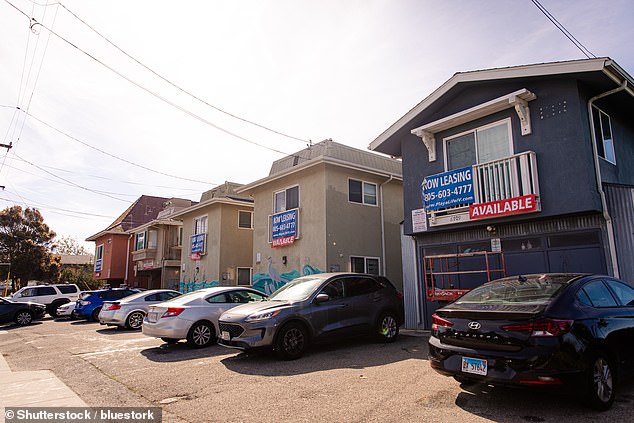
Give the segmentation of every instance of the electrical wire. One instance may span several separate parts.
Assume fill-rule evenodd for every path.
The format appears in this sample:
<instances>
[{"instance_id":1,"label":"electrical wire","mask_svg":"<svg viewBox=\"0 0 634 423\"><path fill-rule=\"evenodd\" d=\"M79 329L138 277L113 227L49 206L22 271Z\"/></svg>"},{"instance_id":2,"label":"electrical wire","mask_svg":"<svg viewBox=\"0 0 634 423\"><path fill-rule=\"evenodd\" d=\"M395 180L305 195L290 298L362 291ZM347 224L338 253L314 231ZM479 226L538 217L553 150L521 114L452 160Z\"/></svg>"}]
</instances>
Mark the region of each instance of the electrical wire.
<instances>
[{"instance_id":1,"label":"electrical wire","mask_svg":"<svg viewBox=\"0 0 634 423\"><path fill-rule=\"evenodd\" d=\"M278 131L239 116L224 110L221 108L211 104L203 99L170 81L125 51L102 34L86 22L67 7L60 2L58 4L74 17L86 26L104 40L127 57L162 80L183 93L212 108L220 112L233 118L287 138L299 141L303 143L309 143L310 141Z\"/></svg>"},{"instance_id":2,"label":"electrical wire","mask_svg":"<svg viewBox=\"0 0 634 423\"><path fill-rule=\"evenodd\" d=\"M546 9L538 0L531 0L534 5L560 30L588 59L593 58L597 57L591 52L578 40Z\"/></svg>"}]
</instances>

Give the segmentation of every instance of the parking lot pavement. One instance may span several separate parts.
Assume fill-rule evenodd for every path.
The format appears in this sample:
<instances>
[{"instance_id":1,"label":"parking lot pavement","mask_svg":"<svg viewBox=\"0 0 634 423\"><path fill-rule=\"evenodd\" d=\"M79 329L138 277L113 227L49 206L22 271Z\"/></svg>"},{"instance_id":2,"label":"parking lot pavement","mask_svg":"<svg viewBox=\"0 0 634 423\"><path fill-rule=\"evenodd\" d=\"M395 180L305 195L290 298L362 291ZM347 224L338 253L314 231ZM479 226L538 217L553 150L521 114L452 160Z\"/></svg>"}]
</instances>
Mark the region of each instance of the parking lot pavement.
<instances>
[{"instance_id":1,"label":"parking lot pavement","mask_svg":"<svg viewBox=\"0 0 634 423\"><path fill-rule=\"evenodd\" d=\"M216 346L198 350L190 349L183 343L171 346L137 332L119 330L85 322L55 321L48 319L28 327L0 328L0 350L14 371L50 369L90 406L160 406L164 411L164 421L187 422L213 421L232 422L306 421L365 422L415 421L436 422L455 421L468 422L491 421L512 422L573 421L630 421L634 410L634 383L622 386L613 410L598 414L583 407L574 399L566 395L480 386L467 391L452 379L438 375L429 368L425 334L405 332L395 344L377 344L367 340L351 340L345 343L314 347L301 359L288 362L278 361L270 354L246 354Z\"/></svg>"}]
</instances>

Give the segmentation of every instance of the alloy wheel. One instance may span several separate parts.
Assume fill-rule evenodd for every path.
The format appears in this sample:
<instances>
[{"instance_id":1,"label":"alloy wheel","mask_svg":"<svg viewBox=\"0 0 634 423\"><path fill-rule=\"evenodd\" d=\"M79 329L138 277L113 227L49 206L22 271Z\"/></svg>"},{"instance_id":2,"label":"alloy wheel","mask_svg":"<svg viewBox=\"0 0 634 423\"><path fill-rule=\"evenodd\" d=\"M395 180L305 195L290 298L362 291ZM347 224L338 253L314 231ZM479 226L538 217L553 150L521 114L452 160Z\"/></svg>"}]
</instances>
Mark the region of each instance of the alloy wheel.
<instances>
[{"instance_id":1,"label":"alloy wheel","mask_svg":"<svg viewBox=\"0 0 634 423\"><path fill-rule=\"evenodd\" d=\"M141 327L143 322L144 316L142 313L138 312L133 312L128 318L128 326L132 329L137 329Z\"/></svg>"},{"instance_id":2,"label":"alloy wheel","mask_svg":"<svg viewBox=\"0 0 634 423\"><path fill-rule=\"evenodd\" d=\"M601 402L605 403L609 402L612 395L613 387L613 376L608 362L602 357L598 357L595 361L593 369L593 384L596 396Z\"/></svg>"},{"instance_id":3,"label":"alloy wheel","mask_svg":"<svg viewBox=\"0 0 634 423\"><path fill-rule=\"evenodd\" d=\"M26 325L30 324L32 320L32 316L30 312L26 311L22 312L20 312L16 317L16 323L19 325Z\"/></svg>"},{"instance_id":4,"label":"alloy wheel","mask_svg":"<svg viewBox=\"0 0 634 423\"><path fill-rule=\"evenodd\" d=\"M383 317L380 328L380 333L383 337L387 339L391 339L395 337L397 333L398 329L398 325L394 317L388 314Z\"/></svg>"},{"instance_id":5,"label":"alloy wheel","mask_svg":"<svg viewBox=\"0 0 634 423\"><path fill-rule=\"evenodd\" d=\"M206 325L201 324L195 327L192 333L192 338L194 343L198 346L203 346L209 343L211 336L211 332L210 328Z\"/></svg>"},{"instance_id":6,"label":"alloy wheel","mask_svg":"<svg viewBox=\"0 0 634 423\"><path fill-rule=\"evenodd\" d=\"M290 354L295 354L298 352L303 350L305 341L304 333L298 328L291 328L284 333L283 342L283 347L286 352Z\"/></svg>"}]
</instances>

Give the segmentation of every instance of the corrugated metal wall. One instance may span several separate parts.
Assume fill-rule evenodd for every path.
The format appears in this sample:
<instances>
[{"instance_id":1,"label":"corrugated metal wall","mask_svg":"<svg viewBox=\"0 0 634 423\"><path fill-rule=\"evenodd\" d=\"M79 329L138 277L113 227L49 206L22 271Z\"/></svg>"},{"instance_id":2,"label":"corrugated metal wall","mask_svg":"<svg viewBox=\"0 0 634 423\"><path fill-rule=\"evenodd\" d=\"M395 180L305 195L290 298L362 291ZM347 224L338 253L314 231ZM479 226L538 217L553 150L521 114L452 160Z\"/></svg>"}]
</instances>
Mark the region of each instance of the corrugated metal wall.
<instances>
[{"instance_id":1,"label":"corrugated metal wall","mask_svg":"<svg viewBox=\"0 0 634 423\"><path fill-rule=\"evenodd\" d=\"M404 225L401 223L400 227L401 231L401 245L402 257L403 279L403 290L405 305L405 321L404 328L415 329L425 327L421 321L422 294L417 273L417 265L415 241L411 236L404 235Z\"/></svg>"},{"instance_id":2,"label":"corrugated metal wall","mask_svg":"<svg viewBox=\"0 0 634 423\"><path fill-rule=\"evenodd\" d=\"M604 184L604 189L608 205L608 209L613 222L620 277L627 281L634 282L634 187L627 186Z\"/></svg>"}]
</instances>

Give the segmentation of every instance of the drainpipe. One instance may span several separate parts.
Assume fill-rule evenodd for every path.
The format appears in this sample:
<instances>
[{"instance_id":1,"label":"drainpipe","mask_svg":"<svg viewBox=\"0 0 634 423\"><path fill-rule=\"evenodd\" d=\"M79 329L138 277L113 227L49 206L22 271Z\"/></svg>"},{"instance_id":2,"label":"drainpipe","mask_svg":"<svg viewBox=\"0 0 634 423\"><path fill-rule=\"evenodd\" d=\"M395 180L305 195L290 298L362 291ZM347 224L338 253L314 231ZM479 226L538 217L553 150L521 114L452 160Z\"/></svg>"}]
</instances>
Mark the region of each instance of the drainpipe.
<instances>
[{"instance_id":1,"label":"drainpipe","mask_svg":"<svg viewBox=\"0 0 634 423\"><path fill-rule=\"evenodd\" d=\"M602 206L604 219L606 222L609 248L612 265L613 277L620 278L616 250L614 230L611 217L608 211L606 197L602 185L600 167L593 116L592 106L595 101L600 99L628 89L627 84L627 80L624 80L619 87L593 97L588 102L588 114L592 141L594 161L597 189L600 195Z\"/></svg>"},{"instance_id":2,"label":"drainpipe","mask_svg":"<svg viewBox=\"0 0 634 423\"><path fill-rule=\"evenodd\" d=\"M382 260L382 264L383 276L387 275L386 257L385 238L385 230L384 213L383 190L383 186L387 184L393 180L393 175L390 175L388 179L384 183L380 184L379 188L380 200L380 207L381 229L381 240Z\"/></svg>"},{"instance_id":3,"label":"drainpipe","mask_svg":"<svg viewBox=\"0 0 634 423\"><path fill-rule=\"evenodd\" d=\"M127 241L126 262L125 271L124 283L129 286L131 286L128 284L129 268L130 246L130 239L131 239L133 235L129 235L129 237Z\"/></svg>"}]
</instances>

